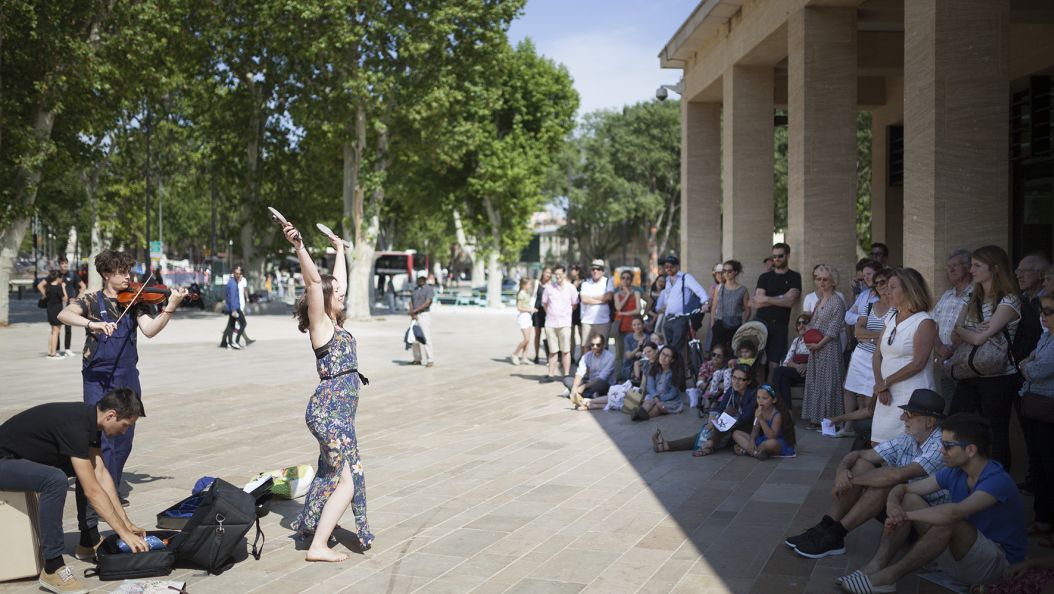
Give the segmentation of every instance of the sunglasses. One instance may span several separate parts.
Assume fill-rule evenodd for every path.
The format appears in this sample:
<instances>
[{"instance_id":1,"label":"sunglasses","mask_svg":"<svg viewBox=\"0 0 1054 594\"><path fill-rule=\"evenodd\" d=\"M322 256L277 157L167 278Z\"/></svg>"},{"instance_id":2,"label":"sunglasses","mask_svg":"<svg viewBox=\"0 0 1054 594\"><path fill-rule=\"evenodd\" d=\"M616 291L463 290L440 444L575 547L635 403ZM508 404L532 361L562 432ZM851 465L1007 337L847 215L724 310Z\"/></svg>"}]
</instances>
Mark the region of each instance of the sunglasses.
<instances>
[{"instance_id":1,"label":"sunglasses","mask_svg":"<svg viewBox=\"0 0 1054 594\"><path fill-rule=\"evenodd\" d=\"M972 444L970 442L964 441L947 441L941 440L940 443L942 449L946 451L951 449L957 446L961 447L965 447Z\"/></svg>"},{"instance_id":2,"label":"sunglasses","mask_svg":"<svg viewBox=\"0 0 1054 594\"><path fill-rule=\"evenodd\" d=\"M773 254L772 257L774 259L782 259L786 258L786 255L784 254Z\"/></svg>"},{"instance_id":3,"label":"sunglasses","mask_svg":"<svg viewBox=\"0 0 1054 594\"><path fill-rule=\"evenodd\" d=\"M1041 314L1045 316L1049 316L1054 315L1054 309L1048 308L1041 308Z\"/></svg>"},{"instance_id":4,"label":"sunglasses","mask_svg":"<svg viewBox=\"0 0 1054 594\"><path fill-rule=\"evenodd\" d=\"M723 358L724 357L724 353L720 352L712 352L710 356L711 359Z\"/></svg>"},{"instance_id":5,"label":"sunglasses","mask_svg":"<svg viewBox=\"0 0 1054 594\"><path fill-rule=\"evenodd\" d=\"M887 284L887 280L882 279L884 280L875 280L874 283L877 286L884 286Z\"/></svg>"},{"instance_id":6,"label":"sunglasses","mask_svg":"<svg viewBox=\"0 0 1054 594\"><path fill-rule=\"evenodd\" d=\"M797 321L796 322L796 326L803 326L807 325L807 321L803 320L799 320Z\"/></svg>"},{"instance_id":7,"label":"sunglasses","mask_svg":"<svg viewBox=\"0 0 1054 594\"><path fill-rule=\"evenodd\" d=\"M594 271L602 271L605 269L598 267L592 267L591 270Z\"/></svg>"},{"instance_id":8,"label":"sunglasses","mask_svg":"<svg viewBox=\"0 0 1054 594\"><path fill-rule=\"evenodd\" d=\"M748 377L737 376L733 375L732 377L732 381L744 382L748 381Z\"/></svg>"},{"instance_id":9,"label":"sunglasses","mask_svg":"<svg viewBox=\"0 0 1054 594\"><path fill-rule=\"evenodd\" d=\"M603 346L603 344L601 343L592 343L591 346L593 348L599 348Z\"/></svg>"}]
</instances>

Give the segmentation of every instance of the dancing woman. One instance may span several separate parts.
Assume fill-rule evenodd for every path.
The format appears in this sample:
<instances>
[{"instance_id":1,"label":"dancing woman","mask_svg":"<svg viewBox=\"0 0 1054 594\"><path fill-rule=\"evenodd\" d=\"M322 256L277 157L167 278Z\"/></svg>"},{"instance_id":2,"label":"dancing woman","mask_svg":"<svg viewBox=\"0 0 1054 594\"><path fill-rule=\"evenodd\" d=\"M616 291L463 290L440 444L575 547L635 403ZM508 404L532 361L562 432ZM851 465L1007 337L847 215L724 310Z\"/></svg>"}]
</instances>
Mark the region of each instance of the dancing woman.
<instances>
[{"instance_id":1,"label":"dancing woman","mask_svg":"<svg viewBox=\"0 0 1054 594\"><path fill-rule=\"evenodd\" d=\"M304 538L312 537L306 557L308 561L345 561L349 556L329 549L328 540L350 503L355 520L356 533L362 552L369 549L373 539L366 518L365 480L358 450L354 423L360 386L366 381L357 371L356 339L342 327L347 278L344 262L344 243L339 239L331 238L336 253L334 275L321 276L304 246L299 232L287 222L282 231L295 249L302 271L305 287L304 296L298 301L294 315L298 320L300 332L308 332L315 355L320 382L308 404L305 417L308 428L319 442L320 454L317 473L307 494L303 508L293 523L293 528Z\"/></svg>"}]
</instances>

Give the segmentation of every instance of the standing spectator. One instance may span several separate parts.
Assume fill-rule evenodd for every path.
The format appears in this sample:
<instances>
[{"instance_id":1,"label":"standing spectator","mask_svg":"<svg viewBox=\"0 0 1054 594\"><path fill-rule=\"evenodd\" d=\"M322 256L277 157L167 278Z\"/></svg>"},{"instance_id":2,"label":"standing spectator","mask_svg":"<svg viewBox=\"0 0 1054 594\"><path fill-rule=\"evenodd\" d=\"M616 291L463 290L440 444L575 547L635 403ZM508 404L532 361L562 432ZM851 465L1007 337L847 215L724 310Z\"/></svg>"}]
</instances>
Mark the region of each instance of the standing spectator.
<instances>
[{"instance_id":1,"label":"standing spectator","mask_svg":"<svg viewBox=\"0 0 1054 594\"><path fill-rule=\"evenodd\" d=\"M543 290L542 302L546 312L545 319L545 329L548 346L548 373L541 381L556 381L557 357L559 355L563 376L568 376L570 372L572 341L572 313L579 300L578 291L572 283L567 280L564 266L558 264L553 268L554 282L547 285Z\"/></svg>"},{"instance_id":2,"label":"standing spectator","mask_svg":"<svg viewBox=\"0 0 1054 594\"><path fill-rule=\"evenodd\" d=\"M817 305L823 297L819 287L813 280L814 290L804 295L801 314L807 318L811 318ZM849 335L844 327L839 334L839 341L844 350L849 345ZM842 301L845 307L849 308L849 302L841 291L836 290L835 293ZM824 264L817 264L813 269L813 277L815 280L816 270Z\"/></svg>"},{"instance_id":3,"label":"standing spectator","mask_svg":"<svg viewBox=\"0 0 1054 594\"><path fill-rule=\"evenodd\" d=\"M240 350L240 346L234 337L236 324L241 324L243 328L245 323L242 311L243 303L239 282L242 272L241 266L236 266L229 278L226 286L224 310L228 315L228 322L221 339L220 348Z\"/></svg>"},{"instance_id":4,"label":"standing spectator","mask_svg":"<svg viewBox=\"0 0 1054 594\"><path fill-rule=\"evenodd\" d=\"M697 317L701 321L702 312L709 300L707 292L691 274L680 272L680 262L677 256L671 255L666 258L664 270L667 276L666 286L658 300L657 309L664 312L665 318L663 329L665 344L671 346L677 354L678 362L687 361L686 349L690 323L694 322L693 317Z\"/></svg>"},{"instance_id":5,"label":"standing spectator","mask_svg":"<svg viewBox=\"0 0 1054 594\"><path fill-rule=\"evenodd\" d=\"M722 275L724 282L719 284L714 294L710 309L711 315L710 321L712 341L711 345L730 345L735 332L742 324L750 318L749 296L747 288L738 282L738 278L742 271L742 264L736 260L729 260L723 263Z\"/></svg>"},{"instance_id":6,"label":"standing spectator","mask_svg":"<svg viewBox=\"0 0 1054 594\"><path fill-rule=\"evenodd\" d=\"M1041 324L1045 330L1033 352L1018 365L1025 384L1020 392L1027 403L1022 405L1023 413L1022 419L1028 426L1026 436L1033 482L1035 521L1031 532L1045 534L1042 546L1054 548L1054 539L1050 536L1054 528L1054 336L1051 331L1054 326L1054 296L1042 296L1040 300Z\"/></svg>"},{"instance_id":7,"label":"standing spectator","mask_svg":"<svg viewBox=\"0 0 1054 594\"><path fill-rule=\"evenodd\" d=\"M1021 304L1021 316L1018 327L1012 346L1012 353L1016 361L1023 361L1035 348L1042 332L1040 320L1040 298L1044 271L1051 265L1044 254L1038 252L1029 254L1022 258L1014 272L1019 283ZM1014 399L1014 408L1024 433L1026 444L1031 442L1029 434L1031 425L1021 414L1020 400ZM1030 463L1021 486L1025 492L1032 492L1033 469ZM1029 455L1027 459L1031 460L1033 456Z\"/></svg>"},{"instance_id":8,"label":"standing spectator","mask_svg":"<svg viewBox=\"0 0 1054 594\"><path fill-rule=\"evenodd\" d=\"M871 259L874 260L883 267L889 267L888 259L889 255L889 250L886 244L879 242L872 242L869 253Z\"/></svg>"},{"instance_id":9,"label":"standing spectator","mask_svg":"<svg viewBox=\"0 0 1054 594\"><path fill-rule=\"evenodd\" d=\"M875 403L874 388L876 381L873 364L874 354L879 340L890 317L894 315L889 299L888 280L892 273L890 269L881 269L874 273L869 283L879 299L867 305L864 314L857 318L855 329L857 344L852 353L844 387L847 413L830 420L834 422L863 421L872 417Z\"/></svg>"},{"instance_id":10,"label":"standing spectator","mask_svg":"<svg viewBox=\"0 0 1054 594\"><path fill-rule=\"evenodd\" d=\"M579 295L579 301L575 303L572 312L571 326L572 330L571 337L571 353L575 351L576 345L581 345L585 342L582 335L581 320L581 314L580 291L582 279L581 267L577 264L572 264L568 270L568 278L570 283Z\"/></svg>"},{"instance_id":11,"label":"standing spectator","mask_svg":"<svg viewBox=\"0 0 1054 594\"><path fill-rule=\"evenodd\" d=\"M784 243L777 243L772 247L773 270L762 274L759 278L754 297L748 305L756 311L755 318L766 326L767 334L766 350L770 375L783 359L787 349L788 339L788 326L792 309L801 295L802 288L801 275L789 268L790 246Z\"/></svg>"},{"instance_id":12,"label":"standing spectator","mask_svg":"<svg viewBox=\"0 0 1054 594\"><path fill-rule=\"evenodd\" d=\"M522 338L510 358L513 365L521 365L521 359L526 362L528 349L533 332L532 323L532 316L535 312L533 304L533 296L531 290L531 279L524 277L519 280L519 290L516 297L517 315L517 324L522 334Z\"/></svg>"},{"instance_id":13,"label":"standing spectator","mask_svg":"<svg viewBox=\"0 0 1054 594\"><path fill-rule=\"evenodd\" d=\"M960 341L976 346L1005 331L1009 336L1009 342L1013 343L1021 316L1020 292L1011 270L1009 257L1001 247L990 245L979 248L972 253L971 272L974 283L972 294L954 334ZM992 458L1009 471L1011 464L1009 437L1009 425L1013 401L1017 391L1017 369L1008 358L1003 369L993 375L964 379L958 383L951 407L952 412L977 412L991 421L992 439Z\"/></svg>"},{"instance_id":14,"label":"standing spectator","mask_svg":"<svg viewBox=\"0 0 1054 594\"><path fill-rule=\"evenodd\" d=\"M234 337L234 342L236 343L244 338L245 346L253 344L255 340L250 339L245 331L247 324L245 313L249 310L248 305L251 303L247 280L240 266L238 269L238 285L241 307L239 311L239 328ZM158 269L157 276L160 283L160 269Z\"/></svg>"},{"instance_id":15,"label":"standing spectator","mask_svg":"<svg viewBox=\"0 0 1054 594\"><path fill-rule=\"evenodd\" d=\"M389 312L396 312L396 290L394 284L394 275L388 275L385 285L385 297Z\"/></svg>"},{"instance_id":16,"label":"standing spectator","mask_svg":"<svg viewBox=\"0 0 1054 594\"><path fill-rule=\"evenodd\" d=\"M1044 274L1044 281L1042 287L1041 294L1049 296L1054 294L1054 266L1047 268Z\"/></svg>"},{"instance_id":17,"label":"standing spectator","mask_svg":"<svg viewBox=\"0 0 1054 594\"><path fill-rule=\"evenodd\" d=\"M638 316L630 319L631 325L631 332L626 334L623 338L622 356L619 360L621 369L620 380L630 379L632 373L633 363L639 359L643 351L643 348L647 341L648 336L644 331L644 327L643 320Z\"/></svg>"},{"instance_id":18,"label":"standing spectator","mask_svg":"<svg viewBox=\"0 0 1054 594\"><path fill-rule=\"evenodd\" d=\"M894 269L887 285L888 299L896 313L886 323L873 359L875 379L874 393L877 398L872 423L872 444L879 444L900 434L901 430L899 407L908 403L913 392L921 388L936 390L931 359L937 336L936 324L927 312L931 309L932 298L924 279L916 270L909 268Z\"/></svg>"},{"instance_id":19,"label":"standing spectator","mask_svg":"<svg viewBox=\"0 0 1054 594\"><path fill-rule=\"evenodd\" d=\"M847 311L845 317L845 323L851 328L855 327L859 318L865 316L871 305L879 300L879 295L874 286L874 274L883 267L874 260L863 259L856 265L861 274L861 289L853 304Z\"/></svg>"},{"instance_id":20,"label":"standing spectator","mask_svg":"<svg viewBox=\"0 0 1054 594\"><path fill-rule=\"evenodd\" d=\"M802 406L802 417L818 426L823 419L842 414L844 410L842 394L843 379L842 352L840 339L845 313L845 304L835 291L838 281L837 271L831 266L820 265L814 269L814 280L821 294L821 298L810 320L809 327L822 333L822 338L817 342L805 342L810 355L808 360L805 387L805 394Z\"/></svg>"},{"instance_id":21,"label":"standing spectator","mask_svg":"<svg viewBox=\"0 0 1054 594\"><path fill-rule=\"evenodd\" d=\"M624 269L620 274L620 282L618 290L614 293L613 297L615 316L614 330L616 350L615 355L618 362L617 371L619 381L629 376L624 370L626 338L637 332L634 328L634 320L640 319L641 300L638 292L633 286L633 272ZM635 341L634 346L640 343L643 339ZM640 327L643 334L643 321Z\"/></svg>"},{"instance_id":22,"label":"standing spectator","mask_svg":"<svg viewBox=\"0 0 1054 594\"><path fill-rule=\"evenodd\" d=\"M662 314L657 308L659 298L665 288L667 278L664 272L659 274L651 284L646 299L645 315L646 319L645 330L649 333L654 332L659 326L659 321ZM660 260L660 269L664 268L665 258Z\"/></svg>"},{"instance_id":23,"label":"standing spectator","mask_svg":"<svg viewBox=\"0 0 1054 594\"><path fill-rule=\"evenodd\" d=\"M804 335L808 328L808 317L800 314L795 323L797 334L780 366L775 369L772 374L772 385L777 389L777 396L785 401L791 409L792 400L791 387L804 384L807 371L807 365L810 353L804 341Z\"/></svg>"},{"instance_id":24,"label":"standing spectator","mask_svg":"<svg viewBox=\"0 0 1054 594\"><path fill-rule=\"evenodd\" d=\"M763 259L762 263L763 267L763 272L770 272L773 270L774 262L773 258L771 256Z\"/></svg>"},{"instance_id":25,"label":"standing spectator","mask_svg":"<svg viewBox=\"0 0 1054 594\"><path fill-rule=\"evenodd\" d=\"M563 395L570 398L576 411L581 407L587 410L591 407L586 401L607 396L610 387L615 381L616 360L613 353L606 349L608 343L599 336L594 335L590 340L590 352L581 357L574 378L566 377L562 380L566 388ZM602 404L606 404L605 397Z\"/></svg>"},{"instance_id":26,"label":"standing spectator","mask_svg":"<svg viewBox=\"0 0 1054 594\"><path fill-rule=\"evenodd\" d=\"M51 270L46 278L40 281L37 287L44 301L50 328L47 356L49 360L58 360L68 357L65 353L58 351L61 330L63 326L62 322L58 319L58 315L66 305L66 291L62 276L58 270Z\"/></svg>"},{"instance_id":27,"label":"standing spectator","mask_svg":"<svg viewBox=\"0 0 1054 594\"><path fill-rule=\"evenodd\" d=\"M612 280L605 276L605 262L601 259L596 259L591 262L590 271L590 278L585 280L580 284L579 293L581 316L582 348L582 357L591 349L590 344L593 336L600 336L605 344L605 351L611 324L611 304L613 296Z\"/></svg>"},{"instance_id":28,"label":"standing spectator","mask_svg":"<svg viewBox=\"0 0 1054 594\"><path fill-rule=\"evenodd\" d=\"M718 262L714 267L712 271L712 277L714 282L710 285L708 295L709 293L711 305L715 301L716 297L717 291L724 281L724 263ZM708 351L712 348L714 336L713 329L713 319L711 310L711 323L706 335L703 345L704 350Z\"/></svg>"},{"instance_id":29,"label":"standing spectator","mask_svg":"<svg viewBox=\"0 0 1054 594\"><path fill-rule=\"evenodd\" d=\"M538 282L534 290L534 314L532 314L532 322L534 329L534 344L535 352L534 363L539 365L540 350L546 319L546 313L542 301L543 293L545 289L552 281L552 267L546 266L542 271ZM548 360L550 346L546 340L545 348Z\"/></svg>"},{"instance_id":30,"label":"standing spectator","mask_svg":"<svg viewBox=\"0 0 1054 594\"><path fill-rule=\"evenodd\" d=\"M954 352L953 337L954 330L964 308L972 293L973 285L970 271L972 255L968 250L962 249L952 252L946 263L946 275L951 286L939 299L932 314L938 326L938 340L935 348L941 362L949 359ZM946 373L942 373L940 382L941 392L947 402L951 404L957 382Z\"/></svg>"},{"instance_id":31,"label":"standing spectator","mask_svg":"<svg viewBox=\"0 0 1054 594\"><path fill-rule=\"evenodd\" d=\"M59 270L63 280L65 295L65 302L68 303L83 297L86 290L87 286L78 273L70 269L68 259L63 255L59 260ZM71 349L72 337L72 327L64 324L64 354L67 358L75 354Z\"/></svg>"},{"instance_id":32,"label":"standing spectator","mask_svg":"<svg viewBox=\"0 0 1054 594\"><path fill-rule=\"evenodd\" d=\"M414 340L413 347L414 365L421 365L423 360L427 368L434 367L435 362L434 335L431 331L430 310L434 296L434 287L427 283L427 277L422 275L417 278L416 287L412 294L408 315L415 320L421 329L425 340L424 347L424 355L422 359L421 343Z\"/></svg>"}]
</instances>

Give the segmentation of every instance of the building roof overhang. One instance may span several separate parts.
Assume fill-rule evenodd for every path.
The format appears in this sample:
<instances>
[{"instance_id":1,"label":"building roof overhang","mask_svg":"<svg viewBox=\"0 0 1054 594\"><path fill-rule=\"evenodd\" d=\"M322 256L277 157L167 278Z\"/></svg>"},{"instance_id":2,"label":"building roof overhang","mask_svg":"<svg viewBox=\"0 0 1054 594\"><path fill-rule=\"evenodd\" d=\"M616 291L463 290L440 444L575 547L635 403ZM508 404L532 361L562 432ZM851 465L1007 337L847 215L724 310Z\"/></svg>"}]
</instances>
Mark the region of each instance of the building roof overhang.
<instances>
[{"instance_id":1,"label":"building roof overhang","mask_svg":"<svg viewBox=\"0 0 1054 594\"><path fill-rule=\"evenodd\" d=\"M704 41L716 32L738 12L743 4L743 0L703 0L697 6L659 53L661 68L682 68L687 60L695 50Z\"/></svg>"}]
</instances>

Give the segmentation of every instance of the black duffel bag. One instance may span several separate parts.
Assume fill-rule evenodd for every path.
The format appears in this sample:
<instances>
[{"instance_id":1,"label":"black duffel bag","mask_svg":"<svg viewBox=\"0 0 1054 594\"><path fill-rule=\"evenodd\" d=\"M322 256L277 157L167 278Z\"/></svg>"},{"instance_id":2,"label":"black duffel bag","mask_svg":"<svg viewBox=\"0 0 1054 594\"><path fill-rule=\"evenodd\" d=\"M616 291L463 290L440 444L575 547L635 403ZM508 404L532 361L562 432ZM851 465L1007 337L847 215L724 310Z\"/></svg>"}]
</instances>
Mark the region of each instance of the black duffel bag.
<instances>
[{"instance_id":1,"label":"black duffel bag","mask_svg":"<svg viewBox=\"0 0 1054 594\"><path fill-rule=\"evenodd\" d=\"M84 570L85 577L96 577L105 581L166 576L171 573L176 560L171 546L165 549L136 553L121 552L117 546L118 535L112 533L101 542L96 552L96 567ZM178 533L173 531L148 531L147 535L171 542Z\"/></svg>"},{"instance_id":2,"label":"black duffel bag","mask_svg":"<svg viewBox=\"0 0 1054 594\"><path fill-rule=\"evenodd\" d=\"M219 574L233 566L239 545L244 553L245 542L244 537L255 523L256 531L252 547L252 556L258 560L262 553L262 542L258 549L257 544L263 537L256 511L256 502L253 496L221 479L216 479L204 493L201 503L180 533L171 539L169 547L179 562L186 562L202 568L213 574Z\"/></svg>"}]
</instances>

